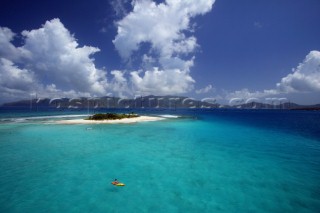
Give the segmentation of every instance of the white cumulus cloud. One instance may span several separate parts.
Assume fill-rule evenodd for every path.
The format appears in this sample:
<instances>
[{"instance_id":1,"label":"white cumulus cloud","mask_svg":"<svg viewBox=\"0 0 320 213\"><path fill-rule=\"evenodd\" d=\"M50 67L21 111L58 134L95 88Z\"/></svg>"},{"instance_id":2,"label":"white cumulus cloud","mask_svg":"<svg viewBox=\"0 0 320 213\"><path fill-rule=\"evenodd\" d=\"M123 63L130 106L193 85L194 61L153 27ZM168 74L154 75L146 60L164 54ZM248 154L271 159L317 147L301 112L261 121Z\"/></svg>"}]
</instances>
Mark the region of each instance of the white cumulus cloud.
<instances>
[{"instance_id":1,"label":"white cumulus cloud","mask_svg":"<svg viewBox=\"0 0 320 213\"><path fill-rule=\"evenodd\" d=\"M25 45L21 48L25 49L31 53L31 59L27 62L29 67L36 71L41 82L45 82L54 83L59 88L67 90L73 89L82 92L87 92L97 94L103 94L105 91L105 85L106 81L104 72L96 68L92 58L89 57L100 50L98 48L87 46L80 47L76 40L58 19L54 19L47 22L39 29L28 31L23 31L22 34L25 38Z\"/></svg>"},{"instance_id":2,"label":"white cumulus cloud","mask_svg":"<svg viewBox=\"0 0 320 213\"><path fill-rule=\"evenodd\" d=\"M253 92L248 89L244 89L225 94L227 99L239 98L244 99L255 98L264 99L272 97L279 98L285 97L289 100L300 103L311 104L315 104L320 103L320 52L315 50L309 53L306 57L303 62L298 65L291 73L281 79L280 83L277 83L275 88L267 90Z\"/></svg>"},{"instance_id":3,"label":"white cumulus cloud","mask_svg":"<svg viewBox=\"0 0 320 213\"><path fill-rule=\"evenodd\" d=\"M125 72L123 72L119 70L114 70L110 72L113 76L113 78L109 85L110 88L112 88L113 93L120 97L126 97L127 95L131 95L132 91L129 88L129 83L126 77L125 76Z\"/></svg>"},{"instance_id":4,"label":"white cumulus cloud","mask_svg":"<svg viewBox=\"0 0 320 213\"><path fill-rule=\"evenodd\" d=\"M144 72L142 77L141 72L135 71L131 73L131 77L134 88L136 93L144 95L149 94L156 94L161 95L172 94L172 92L177 93L183 93L194 88L191 85L195 82L186 72L178 69L160 70L157 68L153 68L153 70L148 70Z\"/></svg>"},{"instance_id":5,"label":"white cumulus cloud","mask_svg":"<svg viewBox=\"0 0 320 213\"><path fill-rule=\"evenodd\" d=\"M150 42L154 50L158 51L162 57L169 57L174 53L188 53L193 51L197 45L196 38L192 36L187 37L183 31L186 30L190 30L190 18L210 11L215 0L183 1L185 0L167 0L166 3L157 4L150 0L133 1L133 11L117 23L118 27L118 33L114 41L115 46L123 58L129 58L132 52L139 49L139 44L143 42Z\"/></svg>"},{"instance_id":6,"label":"white cumulus cloud","mask_svg":"<svg viewBox=\"0 0 320 213\"><path fill-rule=\"evenodd\" d=\"M15 34L8 28L0 27L0 42L1 46L0 51L1 67L0 65L1 81L1 93L8 92L13 93L6 96L14 96L15 93L27 93L36 92L42 96L51 95L70 95L74 96L79 95L105 95L108 86L105 71L100 69L96 68L92 55L99 51L97 47L86 46L80 47L76 39L64 26L59 19L52 19L38 29L28 31L26 30L21 33L24 40L24 45L18 48L12 44Z\"/></svg>"},{"instance_id":7,"label":"white cumulus cloud","mask_svg":"<svg viewBox=\"0 0 320 213\"><path fill-rule=\"evenodd\" d=\"M9 60L16 61L20 61L22 57L28 57L28 51L23 48L19 47L17 48L11 43L16 35L16 34L11 31L12 30L6 27L0 27L0 57L3 57Z\"/></svg>"},{"instance_id":8,"label":"white cumulus cloud","mask_svg":"<svg viewBox=\"0 0 320 213\"><path fill-rule=\"evenodd\" d=\"M297 68L292 71L294 72L281 79L281 82L277 84L277 87L279 91L284 92L319 92L319 96L320 94L320 52L318 51L311 51L306 57L304 61L303 62L299 64Z\"/></svg>"},{"instance_id":9,"label":"white cumulus cloud","mask_svg":"<svg viewBox=\"0 0 320 213\"><path fill-rule=\"evenodd\" d=\"M195 91L197 95L198 94L204 94L209 92L214 91L214 89L212 85L210 84L205 87Z\"/></svg>"},{"instance_id":10,"label":"white cumulus cloud","mask_svg":"<svg viewBox=\"0 0 320 213\"><path fill-rule=\"evenodd\" d=\"M0 91L8 93L9 92L17 92L28 91L32 89L32 85L34 81L34 73L31 72L25 69L21 69L17 66L11 61L7 59L3 58L0 58Z\"/></svg>"},{"instance_id":11,"label":"white cumulus cloud","mask_svg":"<svg viewBox=\"0 0 320 213\"><path fill-rule=\"evenodd\" d=\"M152 58L152 62L158 65L160 69L156 68L138 72L133 72L131 75L134 86L145 91L154 92L157 94L172 94L183 93L188 91L193 88L194 81L190 74L190 69L193 65L194 57L190 56L198 47L197 40L194 36L185 34L188 30L191 34L192 28L190 22L191 18L209 12L212 8L214 0L200 0L196 1L174 0L168 0L164 3L157 4L150 0L138 0L133 2L133 11L129 13L121 20L117 22L118 32L113 42L121 57L125 60L130 60L130 57L137 52L143 43L150 43L150 48L149 53L153 53L153 57L144 54L142 57L143 63L147 59ZM180 77L180 79L170 79L173 77Z\"/></svg>"}]
</instances>

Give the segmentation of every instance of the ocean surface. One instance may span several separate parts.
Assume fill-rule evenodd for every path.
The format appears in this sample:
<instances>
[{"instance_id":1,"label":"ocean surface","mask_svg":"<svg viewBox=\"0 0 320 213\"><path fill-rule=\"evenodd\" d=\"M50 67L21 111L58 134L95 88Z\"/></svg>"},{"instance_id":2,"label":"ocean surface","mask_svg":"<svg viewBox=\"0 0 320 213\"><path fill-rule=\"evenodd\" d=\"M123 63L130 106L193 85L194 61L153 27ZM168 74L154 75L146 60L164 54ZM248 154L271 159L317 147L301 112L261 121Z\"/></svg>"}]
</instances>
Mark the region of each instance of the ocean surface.
<instances>
[{"instance_id":1,"label":"ocean surface","mask_svg":"<svg viewBox=\"0 0 320 213\"><path fill-rule=\"evenodd\" d=\"M88 124L70 125L54 124L56 120L86 117L87 111L76 111L0 109L0 212L51 212L169 212L264 212L281 213L285 212L314 213L320 212L320 112L275 110L143 110L130 110L142 114L166 117L166 120L128 124ZM117 187L110 184L115 178L124 183L125 187ZM129 110L101 110L104 112L111 111L129 112Z\"/></svg>"}]
</instances>

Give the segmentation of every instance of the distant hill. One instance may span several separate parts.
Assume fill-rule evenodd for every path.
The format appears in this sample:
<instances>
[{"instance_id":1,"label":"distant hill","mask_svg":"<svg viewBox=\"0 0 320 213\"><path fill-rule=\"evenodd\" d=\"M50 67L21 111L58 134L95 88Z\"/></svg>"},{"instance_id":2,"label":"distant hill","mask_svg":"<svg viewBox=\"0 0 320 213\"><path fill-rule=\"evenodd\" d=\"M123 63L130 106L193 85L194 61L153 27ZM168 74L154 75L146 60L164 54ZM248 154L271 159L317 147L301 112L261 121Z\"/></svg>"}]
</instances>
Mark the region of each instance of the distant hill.
<instances>
[{"instance_id":1,"label":"distant hill","mask_svg":"<svg viewBox=\"0 0 320 213\"><path fill-rule=\"evenodd\" d=\"M252 102L244 104L229 106L231 105L221 105L210 99L200 100L196 100L191 98L180 96L155 96L152 95L148 96L142 96L131 99L127 99L116 97L107 97L109 96L88 99L83 97L71 99L69 98L61 98L51 99L47 98L41 99L24 100L2 104L2 107L8 107L51 108L60 108L64 109L66 108L73 109L96 108L164 108L168 109L183 108L220 108L233 109L231 108L240 109L272 109L307 110L320 110L320 104L314 105L299 105L295 103L290 103L290 102L278 104L279 105L266 103Z\"/></svg>"},{"instance_id":2,"label":"distant hill","mask_svg":"<svg viewBox=\"0 0 320 213\"><path fill-rule=\"evenodd\" d=\"M91 107L98 108L217 108L220 106L217 104L204 101L195 100L187 97L177 96L155 96L152 95L148 96L138 97L134 99L127 99L116 97L104 97L88 99L89 98L79 98L71 99L67 98L47 99L49 98L41 99L23 100L14 102L6 103L1 106L4 107L28 107L32 108L37 107L62 108L93 108Z\"/></svg>"},{"instance_id":3,"label":"distant hill","mask_svg":"<svg viewBox=\"0 0 320 213\"><path fill-rule=\"evenodd\" d=\"M234 106L234 108L251 109L278 109L297 110L320 110L320 104L312 105L301 105L294 103L289 102L285 103L277 104L269 104L265 103L251 102L252 103L248 103Z\"/></svg>"},{"instance_id":4,"label":"distant hill","mask_svg":"<svg viewBox=\"0 0 320 213\"><path fill-rule=\"evenodd\" d=\"M310 106L299 105L293 108L290 109L293 110L320 110L320 104L315 104L317 105L308 105Z\"/></svg>"}]
</instances>

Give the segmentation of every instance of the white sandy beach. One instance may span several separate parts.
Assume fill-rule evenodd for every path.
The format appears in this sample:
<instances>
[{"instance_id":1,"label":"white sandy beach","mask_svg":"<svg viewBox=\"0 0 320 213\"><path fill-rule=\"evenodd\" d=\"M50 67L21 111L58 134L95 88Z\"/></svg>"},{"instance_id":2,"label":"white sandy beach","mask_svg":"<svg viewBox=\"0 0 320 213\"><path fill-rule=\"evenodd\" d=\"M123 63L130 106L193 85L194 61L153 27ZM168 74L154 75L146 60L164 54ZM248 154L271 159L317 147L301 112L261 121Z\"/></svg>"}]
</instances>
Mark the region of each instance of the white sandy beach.
<instances>
[{"instance_id":1,"label":"white sandy beach","mask_svg":"<svg viewBox=\"0 0 320 213\"><path fill-rule=\"evenodd\" d=\"M127 118L116 120L98 120L100 121L94 120L77 119L67 120L60 120L55 122L55 123L60 124L110 124L129 123L144 122L155 121L164 120L165 118L149 116L138 116L140 117L131 118Z\"/></svg>"}]
</instances>

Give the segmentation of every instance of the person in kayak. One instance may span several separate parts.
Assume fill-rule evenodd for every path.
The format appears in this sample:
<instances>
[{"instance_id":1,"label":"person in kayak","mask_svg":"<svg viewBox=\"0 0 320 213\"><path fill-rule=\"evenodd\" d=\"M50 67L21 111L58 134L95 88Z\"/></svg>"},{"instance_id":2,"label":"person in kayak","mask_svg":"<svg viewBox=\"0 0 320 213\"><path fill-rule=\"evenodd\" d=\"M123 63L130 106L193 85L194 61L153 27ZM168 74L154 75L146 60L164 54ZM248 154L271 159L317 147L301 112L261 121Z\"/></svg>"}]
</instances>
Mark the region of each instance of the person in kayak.
<instances>
[{"instance_id":1,"label":"person in kayak","mask_svg":"<svg viewBox=\"0 0 320 213\"><path fill-rule=\"evenodd\" d=\"M117 179L116 179L111 183L114 185L118 184L119 183Z\"/></svg>"}]
</instances>

